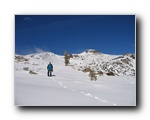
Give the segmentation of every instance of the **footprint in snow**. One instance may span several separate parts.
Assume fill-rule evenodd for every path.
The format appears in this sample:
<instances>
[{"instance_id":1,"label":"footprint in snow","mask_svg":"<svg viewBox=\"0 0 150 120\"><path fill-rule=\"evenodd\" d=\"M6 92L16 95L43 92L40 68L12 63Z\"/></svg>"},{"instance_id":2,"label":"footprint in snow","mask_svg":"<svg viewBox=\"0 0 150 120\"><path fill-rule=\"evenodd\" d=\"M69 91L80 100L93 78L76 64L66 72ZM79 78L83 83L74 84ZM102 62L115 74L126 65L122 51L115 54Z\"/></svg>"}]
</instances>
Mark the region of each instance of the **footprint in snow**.
<instances>
[{"instance_id":1,"label":"footprint in snow","mask_svg":"<svg viewBox=\"0 0 150 120\"><path fill-rule=\"evenodd\" d=\"M75 92L77 90L74 89L68 88L64 85L63 84L61 81L56 81L57 83L65 89Z\"/></svg>"},{"instance_id":2,"label":"footprint in snow","mask_svg":"<svg viewBox=\"0 0 150 120\"><path fill-rule=\"evenodd\" d=\"M64 86L62 86L66 89L68 87Z\"/></svg>"},{"instance_id":3,"label":"footprint in snow","mask_svg":"<svg viewBox=\"0 0 150 120\"><path fill-rule=\"evenodd\" d=\"M77 90L73 89L68 88L68 90L75 92Z\"/></svg>"},{"instance_id":4,"label":"footprint in snow","mask_svg":"<svg viewBox=\"0 0 150 120\"><path fill-rule=\"evenodd\" d=\"M94 96L89 93L88 93L84 95L86 95L87 96L92 97Z\"/></svg>"},{"instance_id":5,"label":"footprint in snow","mask_svg":"<svg viewBox=\"0 0 150 120\"><path fill-rule=\"evenodd\" d=\"M92 97L94 96L89 93L80 92L86 96Z\"/></svg>"},{"instance_id":6,"label":"footprint in snow","mask_svg":"<svg viewBox=\"0 0 150 120\"><path fill-rule=\"evenodd\" d=\"M95 96L94 98L102 102L109 104L114 104L112 105L116 106L116 103L113 103L109 102L106 100L101 99Z\"/></svg>"},{"instance_id":7,"label":"footprint in snow","mask_svg":"<svg viewBox=\"0 0 150 120\"><path fill-rule=\"evenodd\" d=\"M106 103L110 103L106 100L103 100L95 96L95 99L100 100L100 101Z\"/></svg>"},{"instance_id":8,"label":"footprint in snow","mask_svg":"<svg viewBox=\"0 0 150 120\"><path fill-rule=\"evenodd\" d=\"M60 82L58 82L60 86L64 85L61 83L63 82L58 81Z\"/></svg>"}]
</instances>

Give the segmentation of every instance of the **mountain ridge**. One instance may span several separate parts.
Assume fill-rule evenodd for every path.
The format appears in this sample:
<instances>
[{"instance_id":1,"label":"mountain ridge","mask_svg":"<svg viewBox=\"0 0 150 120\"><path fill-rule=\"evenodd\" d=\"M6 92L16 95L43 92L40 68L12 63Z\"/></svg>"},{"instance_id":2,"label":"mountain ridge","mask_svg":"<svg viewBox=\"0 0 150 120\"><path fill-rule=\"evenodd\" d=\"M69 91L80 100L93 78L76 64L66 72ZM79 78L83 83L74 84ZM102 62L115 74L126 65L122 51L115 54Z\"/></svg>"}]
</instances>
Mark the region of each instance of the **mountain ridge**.
<instances>
[{"instance_id":1,"label":"mountain ridge","mask_svg":"<svg viewBox=\"0 0 150 120\"><path fill-rule=\"evenodd\" d=\"M135 59L135 55L130 53L122 55L116 55L104 54L96 50L92 49L88 49L83 52L78 54L69 54L69 66L76 70L86 72L90 72L85 70L90 69L95 71L97 75L108 76L112 75L115 76L135 76L135 69L136 65ZM15 55L15 63L22 64L32 64L33 66L36 65L41 65L41 63L46 64L49 62L51 62L55 64L56 65L60 65L60 66L64 64L64 56L58 55L51 52L41 52L43 53L38 53L26 55ZM63 67L65 67L64 65Z\"/></svg>"}]
</instances>

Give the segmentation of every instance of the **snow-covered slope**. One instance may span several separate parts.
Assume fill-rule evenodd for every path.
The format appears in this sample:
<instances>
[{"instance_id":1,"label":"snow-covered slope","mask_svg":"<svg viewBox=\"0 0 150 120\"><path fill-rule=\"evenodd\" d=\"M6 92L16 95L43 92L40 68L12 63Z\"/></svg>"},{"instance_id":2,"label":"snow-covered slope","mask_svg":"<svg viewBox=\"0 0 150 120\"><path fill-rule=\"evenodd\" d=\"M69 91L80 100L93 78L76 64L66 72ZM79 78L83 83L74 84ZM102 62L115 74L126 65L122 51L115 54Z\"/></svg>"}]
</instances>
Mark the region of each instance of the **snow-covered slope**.
<instances>
[{"instance_id":1,"label":"snow-covered slope","mask_svg":"<svg viewBox=\"0 0 150 120\"><path fill-rule=\"evenodd\" d=\"M69 66L79 71L84 71L85 73L87 69L91 69L95 71L97 75L105 76L109 75L120 76L135 76L136 63L135 62L135 55L133 54L117 55L113 55L103 54L95 50L91 49L87 50L82 53L78 54L70 54L69 57L70 58L69 61L70 62ZM15 58L15 62L19 62L23 64L31 64L36 66L40 65L44 65L48 63L47 62L51 61L52 63L63 64L64 62L64 57L50 52L43 52L45 53L29 54L31 55L22 56L16 55ZM44 62L47 61L46 63ZM109 74L110 73L112 74Z\"/></svg>"},{"instance_id":2,"label":"snow-covered slope","mask_svg":"<svg viewBox=\"0 0 150 120\"><path fill-rule=\"evenodd\" d=\"M78 70L84 71L85 69L89 68L93 70L98 74L101 73L100 75L107 75L109 73L114 73L114 75L119 76L124 76L122 75L129 76L135 76L135 56L133 54L117 55L113 55L103 54L95 50L92 50L90 49L80 54L72 54L70 58L70 65L74 68Z\"/></svg>"},{"instance_id":3,"label":"snow-covered slope","mask_svg":"<svg viewBox=\"0 0 150 120\"><path fill-rule=\"evenodd\" d=\"M114 69L118 69L117 68L113 62L118 61L122 62L121 59L130 59L130 55L118 56L108 55L97 52L93 52L93 50L89 50L77 55L73 54L73 58L70 57L70 65L65 67L64 62L64 57L55 54L50 52L39 53L22 56L20 55L15 55L15 105L28 106L28 105L35 106L136 106L136 85L135 76L109 76L105 75L101 76L97 75L97 81L91 81L87 73L78 70L81 66L81 64L83 69L85 65L87 68L89 64L90 68L95 68L93 62L96 62L96 64L101 64L101 66L105 66L106 64L110 65L114 65ZM49 62L52 62L54 68L53 77L47 77L47 71L46 67ZM99 69L103 69L100 66ZM135 61L129 61L134 62Z\"/></svg>"}]
</instances>

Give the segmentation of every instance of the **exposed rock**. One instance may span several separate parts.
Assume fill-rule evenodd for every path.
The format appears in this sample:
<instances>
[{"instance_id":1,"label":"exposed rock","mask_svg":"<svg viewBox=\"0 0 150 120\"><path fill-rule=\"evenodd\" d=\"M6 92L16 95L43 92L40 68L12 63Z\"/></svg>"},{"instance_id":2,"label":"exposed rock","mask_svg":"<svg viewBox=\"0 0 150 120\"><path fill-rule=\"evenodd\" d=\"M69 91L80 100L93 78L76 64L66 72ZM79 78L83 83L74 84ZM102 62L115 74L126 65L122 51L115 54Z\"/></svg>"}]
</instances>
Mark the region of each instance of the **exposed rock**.
<instances>
[{"instance_id":1,"label":"exposed rock","mask_svg":"<svg viewBox=\"0 0 150 120\"><path fill-rule=\"evenodd\" d=\"M130 61L127 57L126 59L121 59L121 61L127 64L129 64L129 60Z\"/></svg>"},{"instance_id":2,"label":"exposed rock","mask_svg":"<svg viewBox=\"0 0 150 120\"><path fill-rule=\"evenodd\" d=\"M88 53L92 53L97 54L95 53L100 54L100 52L96 50L92 49L89 49L84 52Z\"/></svg>"},{"instance_id":3,"label":"exposed rock","mask_svg":"<svg viewBox=\"0 0 150 120\"><path fill-rule=\"evenodd\" d=\"M15 60L19 62L24 62L29 60L21 56L15 56Z\"/></svg>"}]
</instances>

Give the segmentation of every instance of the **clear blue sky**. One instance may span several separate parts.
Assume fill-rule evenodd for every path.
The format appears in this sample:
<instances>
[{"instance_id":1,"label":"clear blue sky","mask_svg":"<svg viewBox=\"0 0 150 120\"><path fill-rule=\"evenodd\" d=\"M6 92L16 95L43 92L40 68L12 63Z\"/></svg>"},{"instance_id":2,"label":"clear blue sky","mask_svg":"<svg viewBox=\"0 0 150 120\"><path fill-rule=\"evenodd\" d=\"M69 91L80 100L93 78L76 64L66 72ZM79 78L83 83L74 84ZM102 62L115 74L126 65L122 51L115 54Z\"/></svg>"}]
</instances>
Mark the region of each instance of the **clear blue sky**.
<instances>
[{"instance_id":1,"label":"clear blue sky","mask_svg":"<svg viewBox=\"0 0 150 120\"><path fill-rule=\"evenodd\" d=\"M116 55L120 54L129 53L135 53L135 15L15 15L15 53L24 55L43 51L49 51L63 56L64 50L66 50L70 53L78 53L82 52L87 49L95 49L103 53Z\"/></svg>"}]
</instances>

